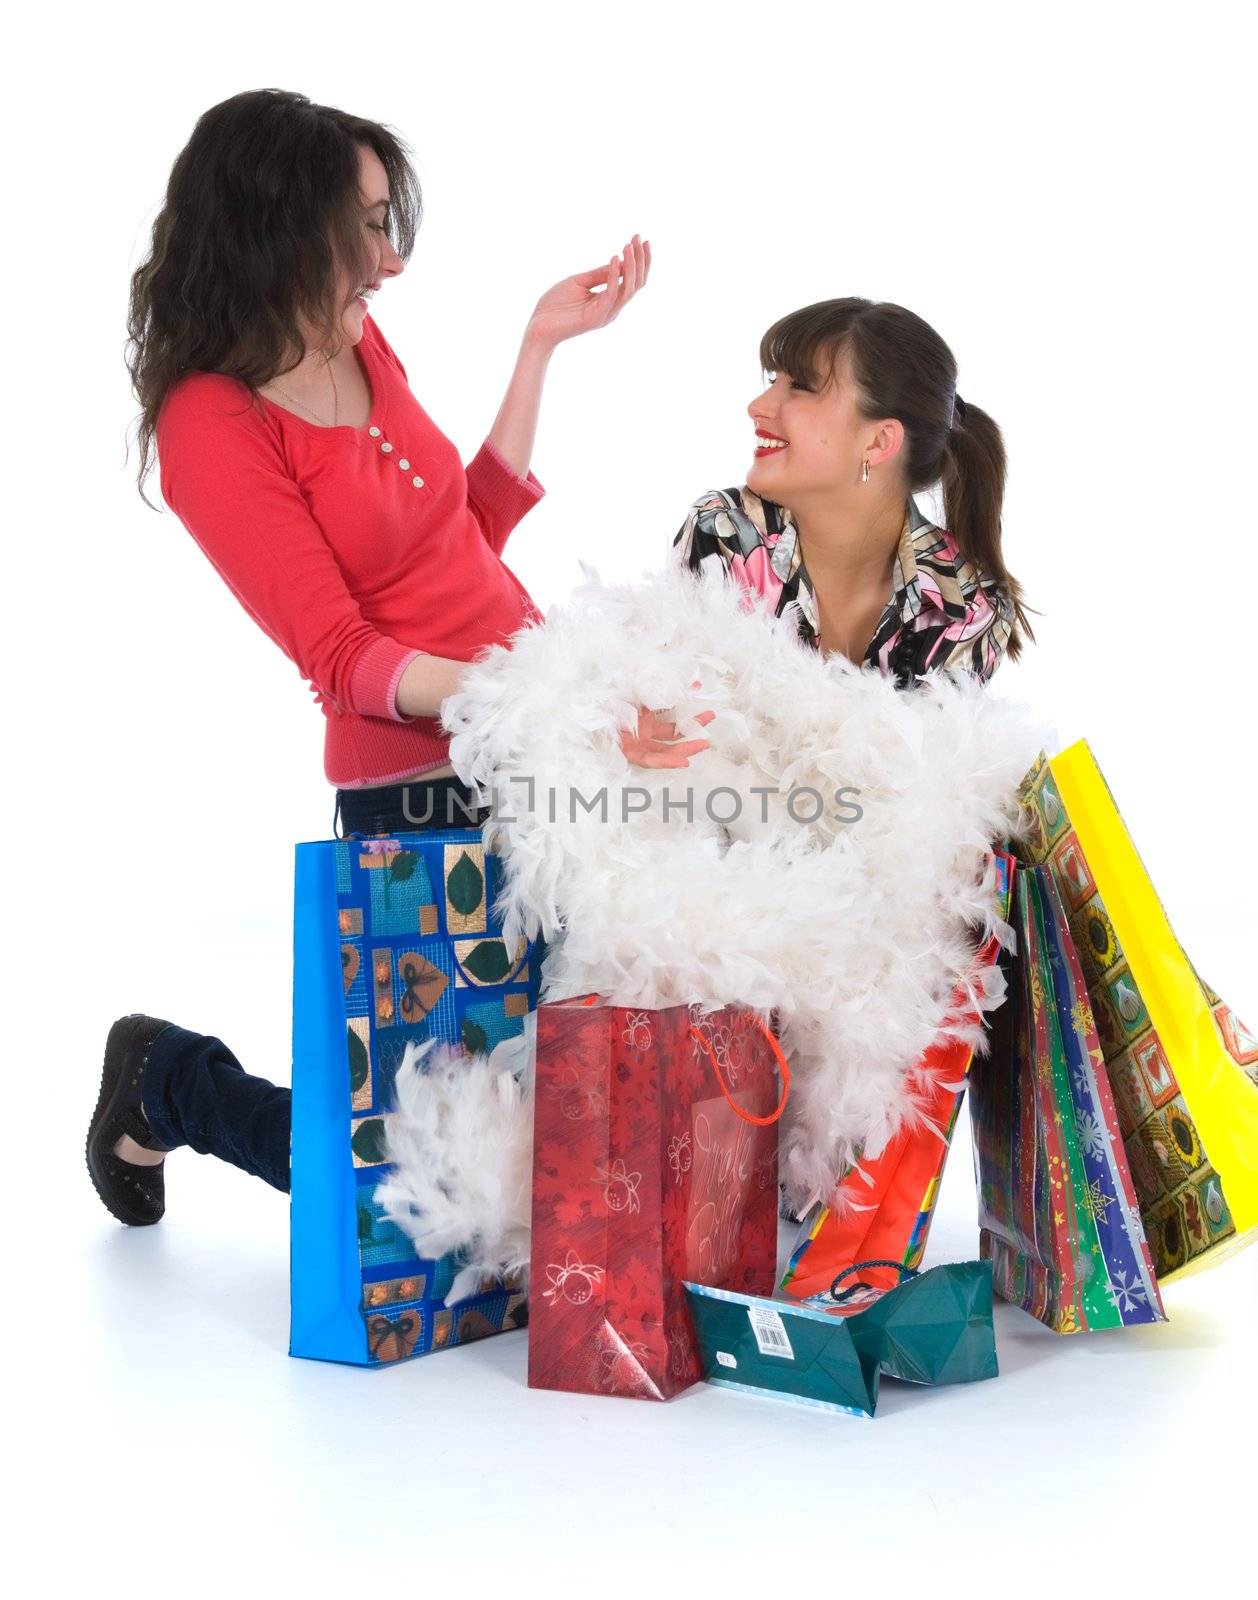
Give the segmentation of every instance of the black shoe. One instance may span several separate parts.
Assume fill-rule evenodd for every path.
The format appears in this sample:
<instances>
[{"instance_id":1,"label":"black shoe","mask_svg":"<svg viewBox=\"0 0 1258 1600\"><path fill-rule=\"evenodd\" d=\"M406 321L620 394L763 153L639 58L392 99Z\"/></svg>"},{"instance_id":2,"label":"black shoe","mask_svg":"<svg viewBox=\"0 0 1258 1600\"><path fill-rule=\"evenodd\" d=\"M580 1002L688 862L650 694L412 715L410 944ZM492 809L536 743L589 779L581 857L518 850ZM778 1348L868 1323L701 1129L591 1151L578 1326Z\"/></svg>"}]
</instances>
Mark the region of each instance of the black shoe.
<instances>
[{"instance_id":1,"label":"black shoe","mask_svg":"<svg viewBox=\"0 0 1258 1600\"><path fill-rule=\"evenodd\" d=\"M136 1226L156 1223L164 1215L164 1164L148 1165L126 1162L113 1149L121 1135L128 1135L143 1148L156 1151L165 1149L156 1140L141 1108L141 1086L144 1069L153 1041L170 1023L137 1012L117 1019L110 1029L105 1048L101 1088L86 1140L87 1165L95 1188L105 1206L119 1221Z\"/></svg>"}]
</instances>

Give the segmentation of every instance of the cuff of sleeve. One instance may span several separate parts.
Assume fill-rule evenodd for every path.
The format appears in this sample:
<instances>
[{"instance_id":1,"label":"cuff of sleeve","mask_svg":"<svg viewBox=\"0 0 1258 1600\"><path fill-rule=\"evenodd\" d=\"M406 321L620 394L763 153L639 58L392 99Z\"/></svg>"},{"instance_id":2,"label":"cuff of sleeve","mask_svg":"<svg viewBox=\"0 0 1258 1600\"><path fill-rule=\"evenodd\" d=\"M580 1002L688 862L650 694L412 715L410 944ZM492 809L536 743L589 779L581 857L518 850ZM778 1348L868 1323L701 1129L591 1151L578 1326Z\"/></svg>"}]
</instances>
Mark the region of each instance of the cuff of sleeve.
<instances>
[{"instance_id":1,"label":"cuff of sleeve","mask_svg":"<svg viewBox=\"0 0 1258 1600\"><path fill-rule=\"evenodd\" d=\"M471 491L489 511L517 521L547 492L530 469L525 477L520 476L490 440L486 439L477 454L465 469Z\"/></svg>"},{"instance_id":2,"label":"cuff of sleeve","mask_svg":"<svg viewBox=\"0 0 1258 1600\"><path fill-rule=\"evenodd\" d=\"M401 722L412 720L399 712L396 703L396 693L401 676L410 662L423 652L382 635L360 657L351 678L351 695L354 711L361 715L378 717Z\"/></svg>"}]
</instances>

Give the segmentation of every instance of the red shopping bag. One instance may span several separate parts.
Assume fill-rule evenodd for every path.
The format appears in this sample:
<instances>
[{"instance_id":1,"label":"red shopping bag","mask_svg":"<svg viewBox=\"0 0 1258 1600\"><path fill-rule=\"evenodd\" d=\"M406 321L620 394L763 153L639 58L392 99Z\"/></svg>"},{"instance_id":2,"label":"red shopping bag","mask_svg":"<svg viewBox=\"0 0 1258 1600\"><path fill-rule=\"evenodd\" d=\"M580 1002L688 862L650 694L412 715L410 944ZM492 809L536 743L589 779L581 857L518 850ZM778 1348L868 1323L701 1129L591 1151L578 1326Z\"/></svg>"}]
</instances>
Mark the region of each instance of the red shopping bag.
<instances>
[{"instance_id":1,"label":"red shopping bag","mask_svg":"<svg viewBox=\"0 0 1258 1600\"><path fill-rule=\"evenodd\" d=\"M735 1006L704 1014L696 1004L647 1011L616 1007L588 997L538 1006L529 1351L530 1387L665 1400L704 1377L684 1288L686 1281L758 1295L771 1294L776 1268L777 1128L789 1088L789 1073L776 1039L755 1013Z\"/></svg>"}]
</instances>

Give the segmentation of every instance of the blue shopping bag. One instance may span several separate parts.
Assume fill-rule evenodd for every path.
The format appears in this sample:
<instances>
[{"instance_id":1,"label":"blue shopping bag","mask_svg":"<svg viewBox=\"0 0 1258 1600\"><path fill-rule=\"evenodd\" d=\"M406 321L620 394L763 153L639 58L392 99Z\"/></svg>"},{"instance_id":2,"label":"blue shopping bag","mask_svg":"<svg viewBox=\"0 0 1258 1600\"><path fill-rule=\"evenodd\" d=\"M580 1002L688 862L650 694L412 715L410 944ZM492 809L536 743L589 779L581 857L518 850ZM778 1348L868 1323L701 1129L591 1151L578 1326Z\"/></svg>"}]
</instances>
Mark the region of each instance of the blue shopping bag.
<instances>
[{"instance_id":1,"label":"blue shopping bag","mask_svg":"<svg viewBox=\"0 0 1258 1600\"><path fill-rule=\"evenodd\" d=\"M519 1286L487 1278L468 1299L446 1303L459 1261L419 1259L409 1238L383 1216L374 1196L390 1169L383 1157L385 1120L395 1108L394 1081L408 1043L435 1037L479 1053L522 1031L525 1016L536 1007L545 945L541 937L508 951L493 910L501 885L503 862L472 827L297 844L295 869L292 1140L290 1232L290 1355L364 1365L391 1363L526 1324L527 1300Z\"/></svg>"}]
</instances>

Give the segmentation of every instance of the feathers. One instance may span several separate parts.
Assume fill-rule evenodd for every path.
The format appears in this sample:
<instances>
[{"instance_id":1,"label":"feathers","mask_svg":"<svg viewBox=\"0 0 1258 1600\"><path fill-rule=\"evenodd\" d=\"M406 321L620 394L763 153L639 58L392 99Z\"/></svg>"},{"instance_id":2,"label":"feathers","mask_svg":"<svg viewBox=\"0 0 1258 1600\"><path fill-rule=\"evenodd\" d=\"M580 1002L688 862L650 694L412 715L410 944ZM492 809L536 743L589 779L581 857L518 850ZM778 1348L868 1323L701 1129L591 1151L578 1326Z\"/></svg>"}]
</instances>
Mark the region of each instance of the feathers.
<instances>
[{"instance_id":1,"label":"feathers","mask_svg":"<svg viewBox=\"0 0 1258 1600\"><path fill-rule=\"evenodd\" d=\"M978 945L993 932L1007 945L1013 931L996 919L989 848L1022 828L1016 788L1044 742L1044 726L966 673L930 672L905 692L888 676L812 650L764 600L713 575L671 565L635 584L605 584L583 563L584 583L540 625L482 653L441 708L455 770L495 810L482 830L504 863L497 911L508 943L540 931L548 941L541 1000L598 992L613 1004L652 1009L682 1003L775 1010L794 1085L781 1136L781 1174L796 1211L827 1195L860 1152L874 1157L898 1129L921 1118L911 1068L940 1034L984 1047L984 1027L964 1014L1000 1004L1003 980L966 974ZM476 1064L433 1084L424 1136L454 1142L441 1117L458 1118L471 1142L446 1184L475 1209L475 1237L487 1239L492 1180L471 1170L505 1148L505 1125ZM639 705L675 709L678 737L711 740L684 770L631 768L618 746ZM527 1160L513 1144L510 1171L496 1181L519 1230L526 1226ZM458 1233L452 1199L432 1197L449 1238ZM528 1255L518 1233L500 1232L502 1259ZM508 1120L517 1135L526 1117L523 1097ZM482 1112L490 1117L477 1152L474 1125ZM692 720L704 708L717 713L705 728ZM967 1005L949 1005L959 984Z\"/></svg>"},{"instance_id":2,"label":"feathers","mask_svg":"<svg viewBox=\"0 0 1258 1600\"><path fill-rule=\"evenodd\" d=\"M420 1258L434 1260L456 1253L464 1264L446 1299L451 1303L472 1292L483 1276L506 1277L528 1266L531 1224L532 1096L536 1019L529 1013L522 1034L500 1042L488 1056L432 1040L408 1044L396 1077L396 1113L385 1119L385 1153L394 1170L375 1190L376 1199L389 1219L413 1240Z\"/></svg>"}]
</instances>

